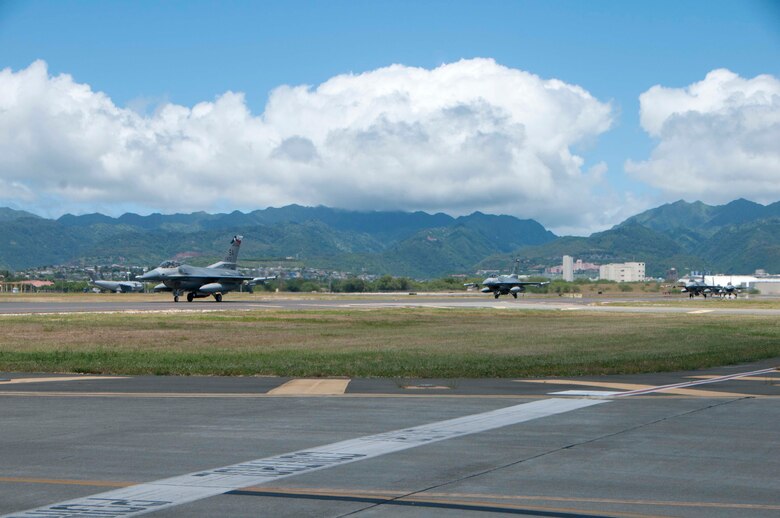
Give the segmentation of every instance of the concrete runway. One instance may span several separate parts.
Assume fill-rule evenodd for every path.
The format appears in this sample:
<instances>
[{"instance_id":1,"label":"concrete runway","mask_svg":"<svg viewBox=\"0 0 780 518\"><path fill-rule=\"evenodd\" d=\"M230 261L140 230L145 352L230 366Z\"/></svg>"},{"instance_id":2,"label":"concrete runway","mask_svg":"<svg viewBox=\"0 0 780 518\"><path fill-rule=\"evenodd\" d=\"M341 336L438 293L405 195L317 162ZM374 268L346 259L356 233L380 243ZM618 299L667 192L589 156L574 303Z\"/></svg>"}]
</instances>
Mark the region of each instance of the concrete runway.
<instances>
[{"instance_id":1,"label":"concrete runway","mask_svg":"<svg viewBox=\"0 0 780 518\"><path fill-rule=\"evenodd\" d=\"M669 300L657 297L638 297L634 298L618 297L578 298L529 296L515 300L510 297L503 297L498 300L481 294L421 295L373 294L359 296L337 296L333 298L310 297L272 297L254 296L250 298L241 293L231 300L231 294L227 294L223 302L217 303L210 299L197 300L191 303L184 302L174 303L167 294L160 294L158 300L149 300L149 296L130 294L104 294L100 300L88 300L52 301L43 297L39 300L5 298L0 300L0 315L119 312L240 311L272 309L304 310L315 309L410 307L454 308L482 308L531 310L572 311L584 310L598 312L721 314L780 316L780 309L742 308L729 306L730 301L720 301L709 299L684 299L678 306L652 305L653 301ZM642 305L630 306L633 302Z\"/></svg>"},{"instance_id":2,"label":"concrete runway","mask_svg":"<svg viewBox=\"0 0 780 518\"><path fill-rule=\"evenodd\" d=\"M380 453L350 462L332 461L316 471L307 464L297 474L246 487L229 486L211 496L157 510L151 516L201 517L399 516L403 517L516 515L578 518L598 516L778 516L780 512L780 457L777 453L780 416L780 373L776 361L686 373L540 380L293 380L285 378L153 377L111 378L0 373L0 409L0 514L11 516L131 516L133 503L129 499L88 500L99 507L62 507L37 514L21 514L25 510L114 491L136 491L154 481L186 474L209 478L217 468L266 459L286 453L326 446L345 452L370 440ZM753 376L658 391L653 387L710 381L710 377L748 373ZM563 395L559 392L586 390L638 395L598 397ZM515 407L518 415L504 422L491 411ZM455 434L449 420L476 415L457 422ZM407 428L401 435L387 432Z\"/></svg>"},{"instance_id":3,"label":"concrete runway","mask_svg":"<svg viewBox=\"0 0 780 518\"><path fill-rule=\"evenodd\" d=\"M104 377L0 373L0 516L135 516L146 504L154 516L444 516L520 515L577 518L599 516L779 516L780 512L780 458L777 454L780 404L780 359L698 372L592 378L532 380L300 380L266 377ZM153 301L130 295L107 294L96 301L1 300L0 315L55 313L414 307L753 314L780 315L780 310L742 309L698 299L674 307L600 305L609 299L493 298L476 295L426 296L370 296L329 299L236 297L219 304L208 301L174 304L165 296ZM327 465L277 477L284 454L305 450L309 455L324 448L328 455ZM251 469L253 477L237 477L216 490L198 481L235 468ZM760 374L708 384L655 390L660 385L699 383L711 377L766 370ZM152 509L175 492L196 493L196 498ZM126 495L161 495L142 504ZM371 443L372 455L349 454ZM51 506L77 498L78 506ZM498 417L495 412L514 412L512 419ZM309 457L295 465L313 466ZM275 478L259 476L271 469Z\"/></svg>"}]
</instances>

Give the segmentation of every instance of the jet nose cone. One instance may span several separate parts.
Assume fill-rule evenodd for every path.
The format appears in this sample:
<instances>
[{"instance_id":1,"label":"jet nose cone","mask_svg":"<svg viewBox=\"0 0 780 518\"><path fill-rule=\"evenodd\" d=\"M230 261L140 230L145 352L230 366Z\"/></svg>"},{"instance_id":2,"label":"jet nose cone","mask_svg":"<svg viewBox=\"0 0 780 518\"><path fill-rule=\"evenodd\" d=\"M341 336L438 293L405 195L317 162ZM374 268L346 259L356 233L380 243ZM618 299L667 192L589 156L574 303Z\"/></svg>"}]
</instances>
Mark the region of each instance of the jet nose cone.
<instances>
[{"instance_id":1,"label":"jet nose cone","mask_svg":"<svg viewBox=\"0 0 780 518\"><path fill-rule=\"evenodd\" d=\"M153 271L147 272L135 278L138 281L142 281L142 282L153 278L156 277L154 269Z\"/></svg>"}]
</instances>

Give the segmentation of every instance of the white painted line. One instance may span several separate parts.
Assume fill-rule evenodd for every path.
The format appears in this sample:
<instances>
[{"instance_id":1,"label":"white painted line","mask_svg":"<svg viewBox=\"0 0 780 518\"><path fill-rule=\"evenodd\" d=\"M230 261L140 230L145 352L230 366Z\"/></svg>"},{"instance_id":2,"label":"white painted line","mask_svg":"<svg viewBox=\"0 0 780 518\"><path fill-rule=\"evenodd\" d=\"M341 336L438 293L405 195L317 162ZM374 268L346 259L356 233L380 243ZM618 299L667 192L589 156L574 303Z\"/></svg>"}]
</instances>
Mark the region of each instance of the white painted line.
<instances>
[{"instance_id":1,"label":"white painted line","mask_svg":"<svg viewBox=\"0 0 780 518\"><path fill-rule=\"evenodd\" d=\"M98 517L124 517L141 515L210 497L245 487L254 486L292 476L325 469L441 441L529 421L607 402L607 400L553 398L513 406L492 411L359 438L294 452L127 487L7 515L2 518L70 518L91 516Z\"/></svg>"},{"instance_id":2,"label":"white painted line","mask_svg":"<svg viewBox=\"0 0 780 518\"><path fill-rule=\"evenodd\" d=\"M745 379L749 381L772 382L780 382L780 377L764 376L756 376L747 378ZM710 379L717 378L720 376L712 375L702 375L700 376L689 376L688 379Z\"/></svg>"},{"instance_id":3,"label":"white painted line","mask_svg":"<svg viewBox=\"0 0 780 518\"><path fill-rule=\"evenodd\" d=\"M686 313L688 314L704 314L713 312L715 310L697 310L695 311L690 311Z\"/></svg>"},{"instance_id":4,"label":"white painted line","mask_svg":"<svg viewBox=\"0 0 780 518\"><path fill-rule=\"evenodd\" d=\"M111 376L61 376L59 377L48 377L26 378L17 378L0 380L3 385L20 384L34 383L51 382L78 381L100 380L111 379L125 379L125 377Z\"/></svg>"},{"instance_id":5,"label":"white painted line","mask_svg":"<svg viewBox=\"0 0 780 518\"><path fill-rule=\"evenodd\" d=\"M613 391L598 391L576 390L567 390L563 391L548 393L551 395L581 396L603 397L608 396L612 396L617 394L621 394L621 392Z\"/></svg>"},{"instance_id":6,"label":"white painted line","mask_svg":"<svg viewBox=\"0 0 780 518\"><path fill-rule=\"evenodd\" d=\"M705 384L714 383L735 379L776 372L777 368L771 368L754 371L722 376L708 379L692 381L640 389L631 391L624 392L614 395L615 398L632 396L681 388Z\"/></svg>"},{"instance_id":7,"label":"white painted line","mask_svg":"<svg viewBox=\"0 0 780 518\"><path fill-rule=\"evenodd\" d=\"M79 310L59 312L38 312L16 313L0 313L0 317L37 316L58 316L81 315L90 315L139 314L143 315L150 314L167 314L190 313L217 313L229 311L241 311L245 312L252 311L256 308L229 308L227 309L173 309L151 310L135 310L131 309L123 310L113 310L99 311Z\"/></svg>"}]
</instances>

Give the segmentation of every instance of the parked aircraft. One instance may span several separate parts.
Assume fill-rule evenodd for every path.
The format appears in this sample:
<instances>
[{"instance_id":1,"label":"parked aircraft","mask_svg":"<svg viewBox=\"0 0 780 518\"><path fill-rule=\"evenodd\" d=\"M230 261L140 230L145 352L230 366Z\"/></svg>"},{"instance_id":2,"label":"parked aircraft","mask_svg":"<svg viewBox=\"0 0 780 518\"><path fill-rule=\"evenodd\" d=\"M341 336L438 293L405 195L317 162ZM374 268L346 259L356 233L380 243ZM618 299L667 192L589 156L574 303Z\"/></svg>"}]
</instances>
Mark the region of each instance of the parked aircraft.
<instances>
[{"instance_id":1,"label":"parked aircraft","mask_svg":"<svg viewBox=\"0 0 780 518\"><path fill-rule=\"evenodd\" d=\"M192 302L196 298L204 298L212 295L217 302L222 302L222 295L227 292L237 290L246 281L251 281L254 277L241 275L237 270L237 258L243 236L234 236L227 254L224 260L205 267L197 267L179 263L175 261L165 261L156 268L136 278L141 281L160 282L153 291L171 291L174 295L174 302L178 302L180 295L186 292L188 302Z\"/></svg>"},{"instance_id":2,"label":"parked aircraft","mask_svg":"<svg viewBox=\"0 0 780 518\"><path fill-rule=\"evenodd\" d=\"M729 282L725 287L719 287L717 294L724 298L737 298L738 294L740 290Z\"/></svg>"},{"instance_id":3,"label":"parked aircraft","mask_svg":"<svg viewBox=\"0 0 780 518\"><path fill-rule=\"evenodd\" d=\"M111 281L98 279L94 271L88 269L87 272L90 277L90 283L100 289L118 293L141 292L144 290L144 286L141 282L133 281Z\"/></svg>"},{"instance_id":4,"label":"parked aircraft","mask_svg":"<svg viewBox=\"0 0 780 518\"><path fill-rule=\"evenodd\" d=\"M701 275L701 280L695 280L692 274L689 281L681 285L681 292L688 293L690 298L701 295L705 298L709 295L714 293L718 293L722 288L716 285L708 285L705 279L705 275Z\"/></svg>"},{"instance_id":5,"label":"parked aircraft","mask_svg":"<svg viewBox=\"0 0 780 518\"><path fill-rule=\"evenodd\" d=\"M542 286L550 283L548 281L542 282L521 281L518 276L517 269L520 260L516 260L512 273L509 275L500 275L486 278L481 284L483 287L480 291L483 293L493 293L497 300L501 294L506 295L510 294L517 299L517 294L524 292L527 286ZM464 286L479 286L479 283L468 283Z\"/></svg>"}]
</instances>

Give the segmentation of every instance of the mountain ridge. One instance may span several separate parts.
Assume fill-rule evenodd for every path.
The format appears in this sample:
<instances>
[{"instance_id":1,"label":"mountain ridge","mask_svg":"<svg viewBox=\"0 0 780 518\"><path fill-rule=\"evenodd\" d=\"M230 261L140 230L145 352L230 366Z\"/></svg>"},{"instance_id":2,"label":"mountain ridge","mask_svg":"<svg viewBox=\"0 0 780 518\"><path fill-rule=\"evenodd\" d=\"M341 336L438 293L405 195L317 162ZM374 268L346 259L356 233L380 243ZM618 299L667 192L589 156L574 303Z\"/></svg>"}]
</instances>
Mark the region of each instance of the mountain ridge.
<instances>
[{"instance_id":1,"label":"mountain ridge","mask_svg":"<svg viewBox=\"0 0 780 518\"><path fill-rule=\"evenodd\" d=\"M294 257L311 267L427 278L457 273L471 273L479 268L504 269L518 256L529 270L560 263L561 255L571 255L588 262L600 263L639 260L646 262L648 275L661 276L668 268L717 270L726 273L743 273L760 268L780 272L780 201L765 206L742 198L723 205L710 206L704 203L679 200L634 215L610 229L585 237L556 235L534 220L476 212L459 218L440 213L389 211L363 211L294 205L250 211L211 214L204 212L140 215L128 212L116 218L97 213L78 215L66 214L56 219L48 219L23 211L0 207L0 268L20 269L60 264L128 263L151 266L177 254L186 254L204 261L219 257L230 234L244 234L247 238L241 252L244 259Z\"/></svg>"}]
</instances>

